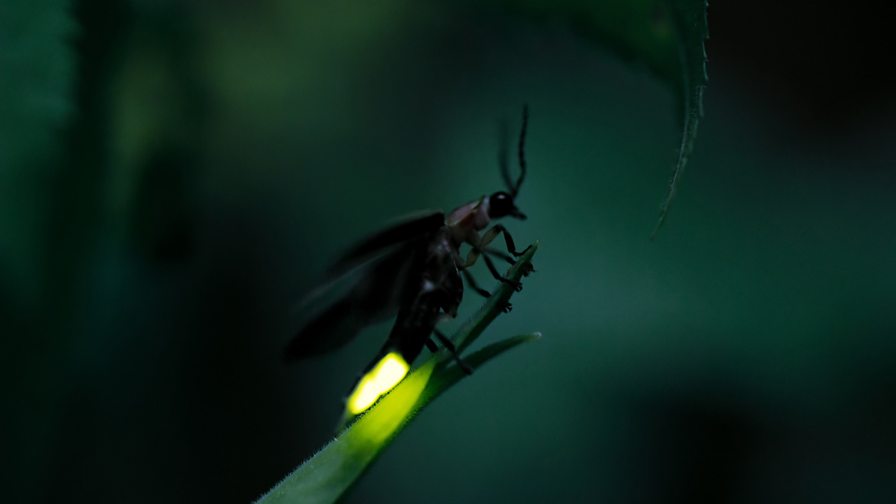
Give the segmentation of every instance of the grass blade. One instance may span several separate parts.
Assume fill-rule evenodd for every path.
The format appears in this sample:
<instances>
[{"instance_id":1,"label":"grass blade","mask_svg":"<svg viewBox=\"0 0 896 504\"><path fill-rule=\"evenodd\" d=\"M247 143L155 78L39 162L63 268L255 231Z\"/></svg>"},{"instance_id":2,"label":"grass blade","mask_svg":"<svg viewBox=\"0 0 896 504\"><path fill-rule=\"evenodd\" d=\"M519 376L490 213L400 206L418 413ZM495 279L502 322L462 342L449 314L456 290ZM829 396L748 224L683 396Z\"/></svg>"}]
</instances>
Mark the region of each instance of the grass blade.
<instances>
[{"instance_id":1,"label":"grass blade","mask_svg":"<svg viewBox=\"0 0 896 504\"><path fill-rule=\"evenodd\" d=\"M412 372L398 385L318 452L286 477L256 502L264 504L285 503L335 503L349 491L381 453L419 411L467 375L454 363L451 354L441 349ZM451 338L459 352L470 346L502 311L514 292L513 285L502 283L485 303ZM476 368L522 343L537 339L541 334L533 333L503 340L485 347L464 358L466 363ZM505 275L516 283L531 269L530 264L538 246L537 242L527 249Z\"/></svg>"}]
</instances>

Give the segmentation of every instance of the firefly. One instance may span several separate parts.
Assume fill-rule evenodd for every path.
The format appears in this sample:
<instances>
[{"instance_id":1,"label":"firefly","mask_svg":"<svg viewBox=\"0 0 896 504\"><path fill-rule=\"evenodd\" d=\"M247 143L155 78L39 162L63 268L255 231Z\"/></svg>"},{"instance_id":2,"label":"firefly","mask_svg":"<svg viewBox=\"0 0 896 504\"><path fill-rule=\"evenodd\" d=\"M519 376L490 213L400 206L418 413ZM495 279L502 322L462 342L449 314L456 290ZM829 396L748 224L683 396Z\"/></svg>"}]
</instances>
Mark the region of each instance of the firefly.
<instances>
[{"instance_id":1,"label":"firefly","mask_svg":"<svg viewBox=\"0 0 896 504\"><path fill-rule=\"evenodd\" d=\"M489 297L490 293L478 285L469 269L481 258L493 277L520 290L521 284L501 275L494 264L494 258L511 263L525 251L518 251L511 235L503 225L492 221L506 217L524 220L527 216L516 206L516 199L527 172L525 146L528 124L528 107L524 106L517 146L519 175L513 180L507 161L506 135L502 135L499 162L505 189L481 196L448 212L426 211L401 220L359 242L331 266L328 272L331 280L352 276L355 280L344 295L314 316L292 338L284 351L287 362L332 351L348 342L367 326L395 315L395 322L383 346L358 379L346 401L346 413L350 416L361 414L402 380L424 347L434 352L439 349L434 339L450 352L464 371L472 371L459 357L452 343L436 326L442 319L455 317L464 294L464 282L480 296ZM499 236L503 237L506 252L489 246ZM317 296L334 284L333 280L311 294ZM464 255L460 249L465 245L470 247ZM508 303L503 311L511 311Z\"/></svg>"}]
</instances>

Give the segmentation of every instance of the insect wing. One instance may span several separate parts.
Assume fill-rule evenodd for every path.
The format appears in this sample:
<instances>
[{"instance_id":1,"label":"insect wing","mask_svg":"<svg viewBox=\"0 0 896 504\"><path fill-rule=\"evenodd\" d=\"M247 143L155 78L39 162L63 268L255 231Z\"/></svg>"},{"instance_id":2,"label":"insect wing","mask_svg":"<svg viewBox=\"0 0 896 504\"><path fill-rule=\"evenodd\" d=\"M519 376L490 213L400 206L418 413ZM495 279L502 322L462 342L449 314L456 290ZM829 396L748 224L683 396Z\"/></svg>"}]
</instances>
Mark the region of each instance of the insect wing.
<instances>
[{"instance_id":1,"label":"insect wing","mask_svg":"<svg viewBox=\"0 0 896 504\"><path fill-rule=\"evenodd\" d=\"M345 344L352 339L366 326L384 319L397 313L402 297L406 291L410 273L419 255L417 240L397 247L365 265L353 269L348 275L356 277L346 292L324 309L316 313L291 340L286 349L286 360L298 359L331 351ZM336 283L345 283L335 280L314 291L303 304L308 311L332 290Z\"/></svg>"},{"instance_id":2,"label":"insect wing","mask_svg":"<svg viewBox=\"0 0 896 504\"><path fill-rule=\"evenodd\" d=\"M422 211L400 219L391 225L373 234L353 247L327 270L329 275L341 275L361 264L372 259L391 248L408 242L436 231L445 223L444 213L440 211Z\"/></svg>"}]
</instances>

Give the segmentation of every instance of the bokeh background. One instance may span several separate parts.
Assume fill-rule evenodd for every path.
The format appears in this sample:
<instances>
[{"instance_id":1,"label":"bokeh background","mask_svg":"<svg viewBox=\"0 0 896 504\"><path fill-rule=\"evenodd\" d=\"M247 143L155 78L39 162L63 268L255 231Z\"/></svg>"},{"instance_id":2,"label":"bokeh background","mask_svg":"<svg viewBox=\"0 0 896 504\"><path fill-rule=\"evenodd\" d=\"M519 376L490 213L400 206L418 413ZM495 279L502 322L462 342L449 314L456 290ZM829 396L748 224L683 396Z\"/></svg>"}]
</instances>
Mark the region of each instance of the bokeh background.
<instances>
[{"instance_id":1,"label":"bokeh background","mask_svg":"<svg viewBox=\"0 0 896 504\"><path fill-rule=\"evenodd\" d=\"M519 244L540 240L536 272L482 341L539 329L545 338L490 363L424 411L394 443L349 497L355 502L896 502L896 275L894 211L896 107L889 67L893 8L882 3L716 2L710 6L709 85L698 143L666 227L650 242L679 135L674 93L635 62L624 61L564 20L536 20L466 3L391 1L125 2L4 2L0 18L0 320L2 333L4 502L246 502L261 494L328 440L340 412L340 399L387 333L388 324L372 327L347 349L315 360L284 367L280 351L298 324L294 307L338 252L385 221L418 208L449 208L501 187L496 161L499 120L517 121L522 102L530 104L529 175L518 202L530 220L508 224ZM479 302L468 294L466 314Z\"/></svg>"}]
</instances>

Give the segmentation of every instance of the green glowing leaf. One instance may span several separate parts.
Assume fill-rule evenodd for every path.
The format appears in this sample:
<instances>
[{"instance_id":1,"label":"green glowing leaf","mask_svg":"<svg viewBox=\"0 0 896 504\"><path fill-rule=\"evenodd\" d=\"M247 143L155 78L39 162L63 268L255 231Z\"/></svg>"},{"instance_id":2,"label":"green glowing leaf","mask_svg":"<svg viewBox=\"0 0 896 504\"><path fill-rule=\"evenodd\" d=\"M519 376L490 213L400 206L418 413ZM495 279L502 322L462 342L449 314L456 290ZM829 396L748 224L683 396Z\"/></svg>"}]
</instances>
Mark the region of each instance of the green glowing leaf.
<instances>
[{"instance_id":1,"label":"green glowing leaf","mask_svg":"<svg viewBox=\"0 0 896 504\"><path fill-rule=\"evenodd\" d=\"M446 350L441 350L412 371L407 377L315 455L300 466L259 499L258 503L332 503L340 499L364 473L391 441L416 414L433 400L468 375L460 369ZM514 292L513 287L502 283L487 301L451 338L459 352L469 346L497 316ZM541 334L535 333L509 338L486 346L464 357L464 361L474 369L522 343L537 339ZM537 247L537 242L529 247L507 273L508 278L518 282L528 269Z\"/></svg>"}]
</instances>

